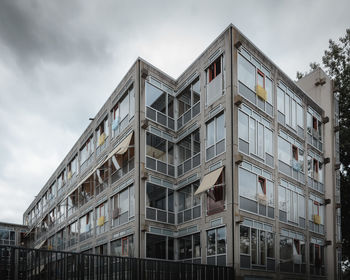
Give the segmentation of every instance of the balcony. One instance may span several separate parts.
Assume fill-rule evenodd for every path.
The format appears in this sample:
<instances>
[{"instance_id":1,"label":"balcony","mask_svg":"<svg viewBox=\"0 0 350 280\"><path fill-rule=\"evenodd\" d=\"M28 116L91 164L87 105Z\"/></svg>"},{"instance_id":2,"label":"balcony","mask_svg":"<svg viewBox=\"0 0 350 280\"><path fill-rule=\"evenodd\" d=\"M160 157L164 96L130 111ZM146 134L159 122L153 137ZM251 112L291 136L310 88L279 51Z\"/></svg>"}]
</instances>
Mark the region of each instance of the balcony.
<instances>
[{"instance_id":1,"label":"balcony","mask_svg":"<svg viewBox=\"0 0 350 280\"><path fill-rule=\"evenodd\" d=\"M175 177L175 166L164 162L154 158L147 156L146 159L146 167L150 169L161 173L172 177Z\"/></svg>"},{"instance_id":2,"label":"balcony","mask_svg":"<svg viewBox=\"0 0 350 280\"><path fill-rule=\"evenodd\" d=\"M184 125L185 125L192 119L200 113L200 102L198 102L194 105L183 114L177 119L177 130L181 129Z\"/></svg>"},{"instance_id":3,"label":"balcony","mask_svg":"<svg viewBox=\"0 0 350 280\"><path fill-rule=\"evenodd\" d=\"M169 117L163 113L160 112L150 107L146 106L146 117L168 128L172 130L175 130L175 121L173 118Z\"/></svg>"},{"instance_id":4,"label":"balcony","mask_svg":"<svg viewBox=\"0 0 350 280\"><path fill-rule=\"evenodd\" d=\"M198 153L192 157L189 159L188 159L179 165L177 167L177 176L181 176L187 172L200 165L200 153Z\"/></svg>"}]
</instances>

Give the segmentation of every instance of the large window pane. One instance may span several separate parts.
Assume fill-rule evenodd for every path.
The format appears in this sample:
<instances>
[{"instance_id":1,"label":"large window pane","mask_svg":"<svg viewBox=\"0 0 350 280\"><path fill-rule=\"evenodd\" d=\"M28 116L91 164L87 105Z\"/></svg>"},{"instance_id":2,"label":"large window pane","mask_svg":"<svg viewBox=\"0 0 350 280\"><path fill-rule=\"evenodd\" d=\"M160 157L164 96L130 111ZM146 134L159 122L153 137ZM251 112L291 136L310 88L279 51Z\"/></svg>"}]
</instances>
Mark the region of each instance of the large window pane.
<instances>
[{"instance_id":1,"label":"large window pane","mask_svg":"<svg viewBox=\"0 0 350 280\"><path fill-rule=\"evenodd\" d=\"M257 145L258 149L258 156L261 156L259 157L264 158L264 128L262 124L258 123L258 136L257 141L258 141Z\"/></svg>"},{"instance_id":2,"label":"large window pane","mask_svg":"<svg viewBox=\"0 0 350 280\"><path fill-rule=\"evenodd\" d=\"M207 139L207 147L212 146L215 142L215 120L213 120L207 124L207 135L206 133Z\"/></svg>"},{"instance_id":3,"label":"large window pane","mask_svg":"<svg viewBox=\"0 0 350 280\"><path fill-rule=\"evenodd\" d=\"M147 206L159 209L166 210L166 188L149 183L147 183L147 199L146 204Z\"/></svg>"},{"instance_id":4,"label":"large window pane","mask_svg":"<svg viewBox=\"0 0 350 280\"><path fill-rule=\"evenodd\" d=\"M226 253L226 228L224 227L217 229L217 254L222 254Z\"/></svg>"},{"instance_id":5,"label":"large window pane","mask_svg":"<svg viewBox=\"0 0 350 280\"><path fill-rule=\"evenodd\" d=\"M249 141L248 138L249 132L248 134L249 124L249 116L244 113L240 111L238 113L238 129L239 137L244 140L248 142Z\"/></svg>"},{"instance_id":6,"label":"large window pane","mask_svg":"<svg viewBox=\"0 0 350 280\"><path fill-rule=\"evenodd\" d=\"M271 154L269 155L273 155L273 135L272 131L268 129L265 126L265 152Z\"/></svg>"},{"instance_id":7,"label":"large window pane","mask_svg":"<svg viewBox=\"0 0 350 280\"><path fill-rule=\"evenodd\" d=\"M285 95L283 91L279 88L277 88L277 105L278 111L279 111L284 114L285 113L284 106L284 95Z\"/></svg>"},{"instance_id":8,"label":"large window pane","mask_svg":"<svg viewBox=\"0 0 350 280\"><path fill-rule=\"evenodd\" d=\"M255 87L256 77L255 78L256 70L254 65L253 65L241 55L239 53L238 60L238 79L242 82L248 87L252 90L255 91Z\"/></svg>"},{"instance_id":9,"label":"large window pane","mask_svg":"<svg viewBox=\"0 0 350 280\"><path fill-rule=\"evenodd\" d=\"M249 149L250 153L252 153L256 154L256 121L254 119L250 118L249 127Z\"/></svg>"},{"instance_id":10,"label":"large window pane","mask_svg":"<svg viewBox=\"0 0 350 280\"><path fill-rule=\"evenodd\" d=\"M248 227L242 226L240 228L240 253L243 254L250 254L250 230Z\"/></svg>"},{"instance_id":11,"label":"large window pane","mask_svg":"<svg viewBox=\"0 0 350 280\"><path fill-rule=\"evenodd\" d=\"M166 237L164 236L149 234L147 232L146 239L146 254L147 258L151 258L166 259L166 247L167 249L166 242Z\"/></svg>"},{"instance_id":12,"label":"large window pane","mask_svg":"<svg viewBox=\"0 0 350 280\"><path fill-rule=\"evenodd\" d=\"M257 194L256 188L257 180L256 175L244 169L240 168L239 169L239 189L240 195L251 199L256 200L256 192Z\"/></svg>"},{"instance_id":13,"label":"large window pane","mask_svg":"<svg viewBox=\"0 0 350 280\"><path fill-rule=\"evenodd\" d=\"M159 89L148 83L146 83L146 106L152 107L153 108L165 114L166 112L166 93Z\"/></svg>"},{"instance_id":14,"label":"large window pane","mask_svg":"<svg viewBox=\"0 0 350 280\"><path fill-rule=\"evenodd\" d=\"M225 138L225 121L224 116L222 113L217 119L216 133L217 137L216 138L216 142L218 142L223 139Z\"/></svg>"},{"instance_id":15,"label":"large window pane","mask_svg":"<svg viewBox=\"0 0 350 280\"><path fill-rule=\"evenodd\" d=\"M166 140L153 134L147 133L146 145L147 145L146 149L146 153L147 155L160 160L166 162Z\"/></svg>"},{"instance_id":16,"label":"large window pane","mask_svg":"<svg viewBox=\"0 0 350 280\"><path fill-rule=\"evenodd\" d=\"M207 233L207 256L214 255L216 254L216 240L215 229L213 230L209 230Z\"/></svg>"},{"instance_id":17,"label":"large window pane","mask_svg":"<svg viewBox=\"0 0 350 280\"><path fill-rule=\"evenodd\" d=\"M291 161L291 147L290 143L283 139L284 138L278 137L278 156L279 160L280 160L284 162L289 165L290 165Z\"/></svg>"},{"instance_id":18,"label":"large window pane","mask_svg":"<svg viewBox=\"0 0 350 280\"><path fill-rule=\"evenodd\" d=\"M125 191L120 192L119 197L119 201L120 213L121 213L125 212L129 210L129 206L128 193L128 189L123 190Z\"/></svg>"},{"instance_id":19,"label":"large window pane","mask_svg":"<svg viewBox=\"0 0 350 280\"><path fill-rule=\"evenodd\" d=\"M122 120L128 115L129 111L129 96L127 95L125 95L124 99L121 101L120 106L120 120Z\"/></svg>"},{"instance_id":20,"label":"large window pane","mask_svg":"<svg viewBox=\"0 0 350 280\"><path fill-rule=\"evenodd\" d=\"M273 104L273 92L272 81L266 77L265 78L265 88L267 92L267 102L270 102L268 103Z\"/></svg>"}]
</instances>

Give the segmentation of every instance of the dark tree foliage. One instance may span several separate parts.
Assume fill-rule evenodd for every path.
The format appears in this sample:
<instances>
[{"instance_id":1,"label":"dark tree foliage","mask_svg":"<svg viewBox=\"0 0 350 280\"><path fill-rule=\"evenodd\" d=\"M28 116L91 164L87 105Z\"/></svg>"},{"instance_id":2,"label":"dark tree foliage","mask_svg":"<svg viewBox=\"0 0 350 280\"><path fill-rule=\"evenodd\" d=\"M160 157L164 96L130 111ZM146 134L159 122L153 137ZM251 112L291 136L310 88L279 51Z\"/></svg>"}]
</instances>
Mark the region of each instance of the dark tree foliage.
<instances>
[{"instance_id":1,"label":"dark tree foliage","mask_svg":"<svg viewBox=\"0 0 350 280\"><path fill-rule=\"evenodd\" d=\"M339 43L329 39L329 49L325 51L322 61L328 75L334 80L335 86L338 90L339 94L339 108L340 114L339 118L340 132L340 160L342 165L341 174L341 200L342 222L342 236L343 240L342 251L344 260L350 260L350 224L349 220L350 206L350 29L347 29L344 37L339 38Z\"/></svg>"}]
</instances>

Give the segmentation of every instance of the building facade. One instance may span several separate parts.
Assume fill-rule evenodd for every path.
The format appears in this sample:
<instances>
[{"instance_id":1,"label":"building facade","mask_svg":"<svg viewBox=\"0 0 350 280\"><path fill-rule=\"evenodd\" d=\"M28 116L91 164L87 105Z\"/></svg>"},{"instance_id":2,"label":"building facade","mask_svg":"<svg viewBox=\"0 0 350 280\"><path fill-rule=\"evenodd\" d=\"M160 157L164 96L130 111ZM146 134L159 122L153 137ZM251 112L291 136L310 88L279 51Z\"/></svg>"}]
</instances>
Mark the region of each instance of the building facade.
<instances>
[{"instance_id":1,"label":"building facade","mask_svg":"<svg viewBox=\"0 0 350 280\"><path fill-rule=\"evenodd\" d=\"M338 217L339 209L339 175L336 171L339 160L336 129L337 123L337 102L331 81L324 75L325 83L314 84L312 76L305 77L298 86L240 32L231 24L185 71L178 79L174 79L139 57L24 214L24 222L30 230L28 241L32 247L191 262L233 266L238 279L310 279L314 278L339 279L337 267L341 252Z\"/></svg>"},{"instance_id":2,"label":"building facade","mask_svg":"<svg viewBox=\"0 0 350 280\"><path fill-rule=\"evenodd\" d=\"M16 224L10 223L0 222L0 245L22 246L26 245L25 244L24 242L28 230L27 226Z\"/></svg>"}]
</instances>

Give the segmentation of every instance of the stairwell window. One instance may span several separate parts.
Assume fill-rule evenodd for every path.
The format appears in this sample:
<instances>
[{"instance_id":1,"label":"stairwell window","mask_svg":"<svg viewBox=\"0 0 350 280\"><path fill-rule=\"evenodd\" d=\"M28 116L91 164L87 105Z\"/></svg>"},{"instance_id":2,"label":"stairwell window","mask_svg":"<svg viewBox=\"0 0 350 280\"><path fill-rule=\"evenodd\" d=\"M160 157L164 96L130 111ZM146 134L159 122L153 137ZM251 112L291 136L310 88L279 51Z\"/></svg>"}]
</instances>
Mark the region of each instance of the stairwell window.
<instances>
[{"instance_id":1,"label":"stairwell window","mask_svg":"<svg viewBox=\"0 0 350 280\"><path fill-rule=\"evenodd\" d=\"M206 126L206 159L207 161L220 154L224 152L225 152L225 116L226 115L222 114L218 116L209 121Z\"/></svg>"}]
</instances>

